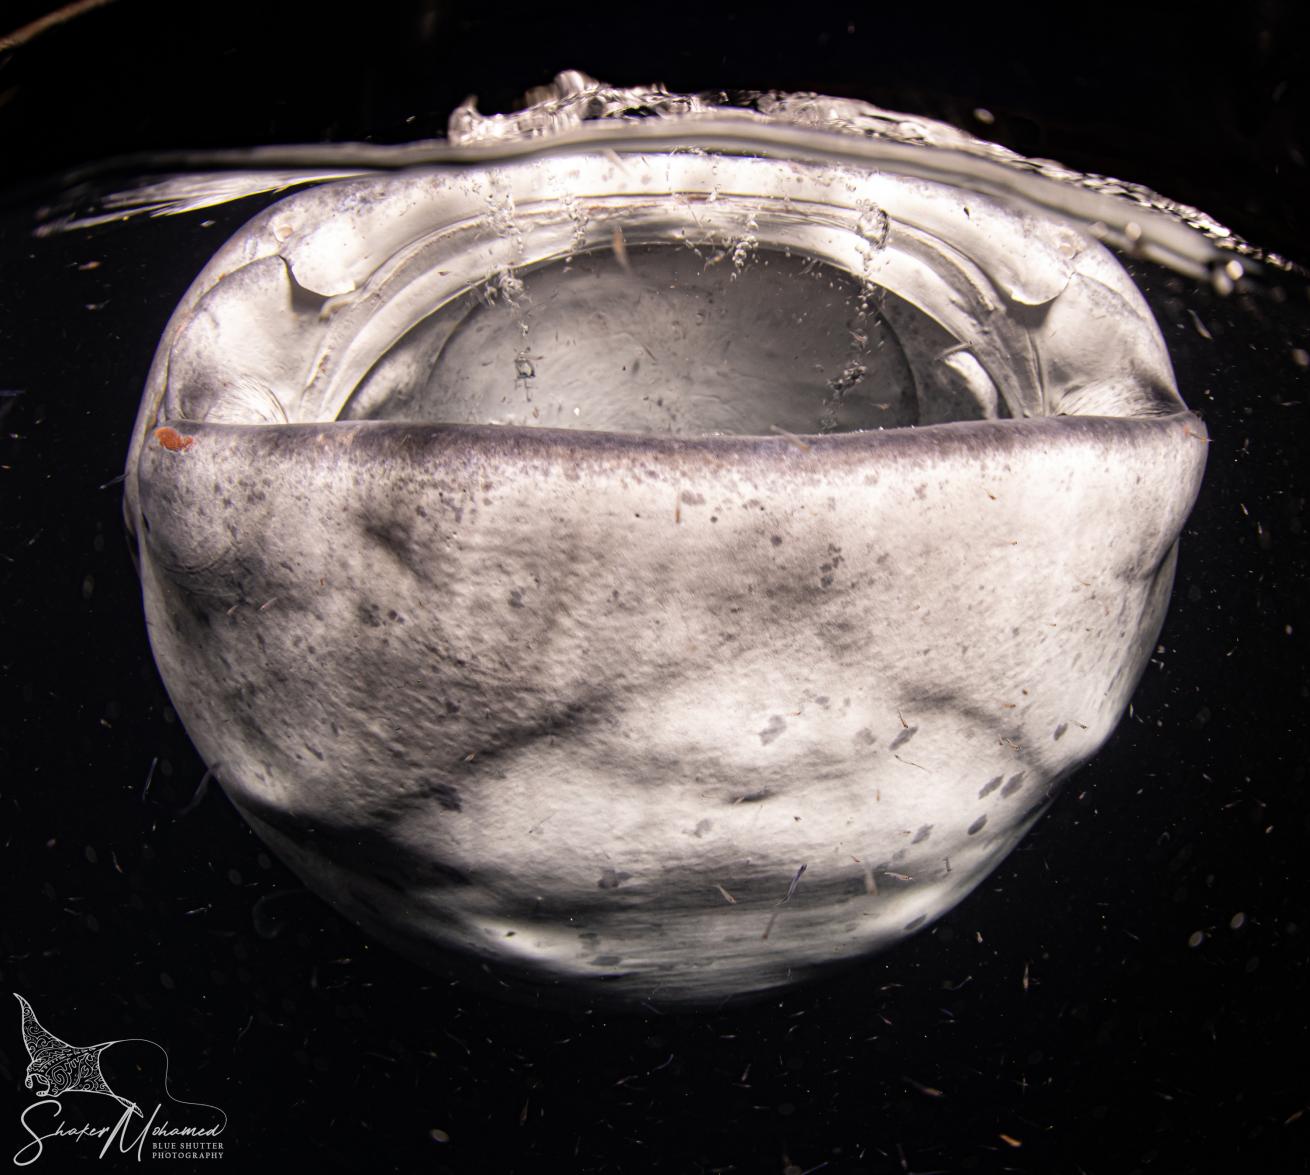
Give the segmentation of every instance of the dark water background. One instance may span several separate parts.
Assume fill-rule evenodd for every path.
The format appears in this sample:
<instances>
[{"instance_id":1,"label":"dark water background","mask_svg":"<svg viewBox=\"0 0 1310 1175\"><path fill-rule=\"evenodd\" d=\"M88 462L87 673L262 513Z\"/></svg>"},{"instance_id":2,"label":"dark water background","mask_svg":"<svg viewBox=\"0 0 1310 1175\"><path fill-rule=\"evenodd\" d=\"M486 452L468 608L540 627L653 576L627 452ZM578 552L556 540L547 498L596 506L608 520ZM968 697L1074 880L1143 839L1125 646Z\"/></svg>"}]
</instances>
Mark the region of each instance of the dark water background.
<instances>
[{"instance_id":1,"label":"dark water background","mask_svg":"<svg viewBox=\"0 0 1310 1175\"><path fill-rule=\"evenodd\" d=\"M701 1016L545 1012L503 1005L419 971L363 938L269 856L216 788L186 812L205 770L169 707L151 660L121 521L118 476L152 349L172 308L208 256L255 206L36 241L29 234L34 182L60 168L131 149L430 134L470 91L494 110L568 66L626 85L661 79L672 88L810 88L940 117L1026 152L1145 183L1209 211L1255 241L1309 262L1306 20L1292 4L1251 5L1222 26L1098 6L1075 38L1062 18L805 6L787 22L763 15L543 8L531 18L464 5L402 3L330 18L314 7L235 3L208 9L121 0L0 59L0 390L0 453L0 879L0 992L22 991L52 1031L77 1044L140 1034L169 1049L174 1093L226 1109L224 1170L520 1171L1149 1173L1310 1170L1307 658L1306 450L1310 305L1303 281L1281 281L1282 296L1224 298L1162 273L1144 274L1185 394L1213 435L1206 484L1184 536L1173 605L1129 718L1011 858L971 897L927 932L835 979L746 1009ZM16 1010L0 1010L0 1149L18 1150L25 1058ZM112 1102L69 1095L70 1119L111 1121ZM52 1149L35 1169L97 1160L86 1142ZM149 1092L156 1062L143 1052L141 1073L120 1061L115 1083ZM0 26L21 25L40 5L6 5Z\"/></svg>"}]
</instances>

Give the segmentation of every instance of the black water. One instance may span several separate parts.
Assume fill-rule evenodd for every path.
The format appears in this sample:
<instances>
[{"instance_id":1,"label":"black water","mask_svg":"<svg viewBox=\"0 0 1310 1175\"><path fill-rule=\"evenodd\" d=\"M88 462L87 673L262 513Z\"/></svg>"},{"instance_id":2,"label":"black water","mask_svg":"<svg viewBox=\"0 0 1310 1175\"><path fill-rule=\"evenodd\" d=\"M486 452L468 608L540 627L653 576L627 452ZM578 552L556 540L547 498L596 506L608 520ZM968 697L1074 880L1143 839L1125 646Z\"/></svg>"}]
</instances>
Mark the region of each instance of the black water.
<instances>
[{"instance_id":1,"label":"black water","mask_svg":"<svg viewBox=\"0 0 1310 1175\"><path fill-rule=\"evenodd\" d=\"M1306 450L1310 316L1303 282L1282 281L1283 299L1219 296L1157 273L1150 287L1188 402L1204 413L1213 441L1203 494L1184 535L1174 603L1130 717L1007 863L955 912L900 948L832 981L748 1009L698 1016L539 1013L446 985L363 939L267 854L215 787L194 800L205 770L171 712L149 654L115 486L145 372L167 315L206 257L250 209L37 242L14 201L0 223L0 781L5 916L0 924L0 991L21 991L51 1031L76 1045L140 1035L169 1050L173 1093L225 1109L223 1170L272 1170L300 1160L326 1170L882 1172L1156 1173L1307 1169L1310 1128L1306 1011L1310 916L1307 894ZM851 93L968 122L976 105L995 109L991 132L1017 148L1140 180L1230 220L1247 235L1310 260L1304 215L1305 53L1288 4L1267 6L1219 33L1099 9L1078 51L1037 28L975 14L963 25L809 7L783 28L743 15L652 34L649 12L545 13L519 24L456 5L406 5L357 33L314 16L231 5L163 46L164 7L123 1L36 43L27 61L0 57L1 165L10 179L129 147L403 133L408 113L428 124L471 89L499 103L571 64L628 84L660 77L678 88L755 84ZM16 1002L0 1028L0 1140L12 1155L22 1144L24 1051ZM124 1045L111 1084L159 1101L157 1053ZM90 1094L67 1095L65 1121L111 1123L115 1104ZM56 1140L35 1169L95 1163L98 1145Z\"/></svg>"}]
</instances>

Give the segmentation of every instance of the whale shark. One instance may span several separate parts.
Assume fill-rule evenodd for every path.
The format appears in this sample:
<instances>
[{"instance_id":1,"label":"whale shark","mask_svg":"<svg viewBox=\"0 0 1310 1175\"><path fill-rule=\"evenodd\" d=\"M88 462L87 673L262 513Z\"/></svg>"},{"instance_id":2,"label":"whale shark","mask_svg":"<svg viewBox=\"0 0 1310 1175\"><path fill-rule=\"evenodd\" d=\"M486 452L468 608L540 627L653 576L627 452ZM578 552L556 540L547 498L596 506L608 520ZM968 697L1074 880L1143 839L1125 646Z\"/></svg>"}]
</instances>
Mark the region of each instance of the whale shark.
<instances>
[{"instance_id":1,"label":"whale shark","mask_svg":"<svg viewBox=\"0 0 1310 1175\"><path fill-rule=\"evenodd\" d=\"M161 338L133 431L124 495L155 659L188 733L240 812L305 882L364 928L412 957L536 998L701 1005L768 992L894 944L955 906L993 870L1115 728L1149 659L1169 600L1179 536L1204 474L1208 436L1179 393L1160 328L1113 246L1229 288L1261 263L1198 213L1035 164L941 126L846 100L762 95L738 108L658 90L617 91L571 72L526 112L488 117L462 106L447 140L401 148L263 151L228 160L225 183L162 181L121 205L178 213L244 192L298 186L243 227L196 277Z\"/></svg>"}]
</instances>

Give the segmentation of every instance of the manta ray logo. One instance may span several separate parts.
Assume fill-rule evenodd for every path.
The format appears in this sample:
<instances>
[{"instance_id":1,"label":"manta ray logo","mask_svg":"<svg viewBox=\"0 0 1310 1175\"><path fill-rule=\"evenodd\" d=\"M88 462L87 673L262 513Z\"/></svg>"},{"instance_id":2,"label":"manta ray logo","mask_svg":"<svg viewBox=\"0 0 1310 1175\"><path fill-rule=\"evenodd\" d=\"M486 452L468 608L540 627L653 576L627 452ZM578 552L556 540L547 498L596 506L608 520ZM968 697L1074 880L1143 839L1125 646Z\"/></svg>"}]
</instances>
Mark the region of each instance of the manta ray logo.
<instances>
[{"instance_id":1,"label":"manta ray logo","mask_svg":"<svg viewBox=\"0 0 1310 1175\"><path fill-rule=\"evenodd\" d=\"M48 1031L37 1019L30 1004L23 996L15 993L21 1007L23 1039L30 1058L25 1079L25 1087L33 1090L38 1098L52 1097L57 1098L68 1092L82 1092L103 1094L116 1100L136 1116L142 1115L136 1104L114 1093L104 1079L100 1066L100 1055L108 1048L123 1041L109 1041L95 1045L82 1047L72 1046Z\"/></svg>"},{"instance_id":2,"label":"manta ray logo","mask_svg":"<svg viewBox=\"0 0 1310 1175\"><path fill-rule=\"evenodd\" d=\"M38 1098L23 1111L20 1122L31 1139L14 1156L15 1165L26 1167L40 1158L50 1140L104 1140L99 1155L103 1158L116 1141L121 1153L135 1152L140 1160L148 1142L153 1157L222 1157L222 1144L212 1141L227 1125L226 1112L208 1103L184 1101L173 1096L168 1087L168 1053L156 1042L140 1037L116 1039L89 1046L74 1046L56 1036L40 1023L30 1003L20 994L14 993L21 1009L21 1031L29 1057L24 1084ZM102 1055L113 1046L134 1043L146 1044L158 1049L164 1058L163 1091L170 1103L212 1111L218 1118L203 1125L158 1123L162 1102L148 1116L138 1103L113 1091L100 1068ZM91 1093L111 1098L124 1108L114 1125L72 1125L57 1121L53 1129L42 1132L35 1121L41 1111L58 1121L63 1115L63 1096L78 1093ZM137 1133L133 1118L142 1120Z\"/></svg>"}]
</instances>

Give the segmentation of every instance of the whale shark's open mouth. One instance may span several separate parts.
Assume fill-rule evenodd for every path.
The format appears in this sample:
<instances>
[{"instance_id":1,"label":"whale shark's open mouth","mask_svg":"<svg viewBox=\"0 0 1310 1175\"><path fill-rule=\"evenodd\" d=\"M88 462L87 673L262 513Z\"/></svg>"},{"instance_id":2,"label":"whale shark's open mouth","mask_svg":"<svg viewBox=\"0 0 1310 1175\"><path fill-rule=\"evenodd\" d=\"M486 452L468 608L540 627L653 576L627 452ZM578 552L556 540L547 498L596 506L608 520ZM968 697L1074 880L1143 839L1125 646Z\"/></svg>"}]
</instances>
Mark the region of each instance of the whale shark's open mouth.
<instances>
[{"instance_id":1,"label":"whale shark's open mouth","mask_svg":"<svg viewBox=\"0 0 1310 1175\"><path fill-rule=\"evenodd\" d=\"M159 419L298 424L367 419L548 427L675 436L813 434L959 421L1058 415L1158 415L1180 410L1165 347L1133 283L1103 247L1065 222L924 179L788 159L675 151L655 153L608 148L471 168L356 179L300 194L261 215L202 274L166 340L168 361L153 409Z\"/></svg>"}]
</instances>

